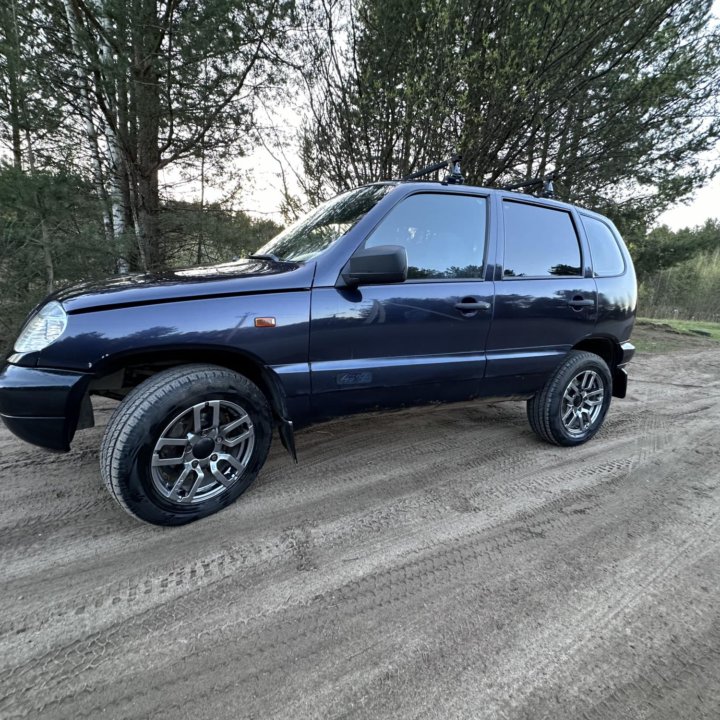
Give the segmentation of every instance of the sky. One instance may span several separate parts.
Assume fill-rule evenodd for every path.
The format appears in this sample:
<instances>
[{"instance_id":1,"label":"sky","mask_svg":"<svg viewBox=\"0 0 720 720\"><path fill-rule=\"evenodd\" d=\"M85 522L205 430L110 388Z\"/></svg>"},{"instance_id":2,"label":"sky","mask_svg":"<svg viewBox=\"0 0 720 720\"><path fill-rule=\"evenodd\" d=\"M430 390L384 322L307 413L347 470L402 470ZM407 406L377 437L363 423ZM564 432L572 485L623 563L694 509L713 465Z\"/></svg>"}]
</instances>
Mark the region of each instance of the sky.
<instances>
[{"instance_id":1,"label":"sky","mask_svg":"<svg viewBox=\"0 0 720 720\"><path fill-rule=\"evenodd\" d=\"M658 224L665 224L674 230L703 224L708 219L720 220L720 175L708 184L695 192L687 202L674 205L658 217ZM717 153L720 154L720 146Z\"/></svg>"}]
</instances>

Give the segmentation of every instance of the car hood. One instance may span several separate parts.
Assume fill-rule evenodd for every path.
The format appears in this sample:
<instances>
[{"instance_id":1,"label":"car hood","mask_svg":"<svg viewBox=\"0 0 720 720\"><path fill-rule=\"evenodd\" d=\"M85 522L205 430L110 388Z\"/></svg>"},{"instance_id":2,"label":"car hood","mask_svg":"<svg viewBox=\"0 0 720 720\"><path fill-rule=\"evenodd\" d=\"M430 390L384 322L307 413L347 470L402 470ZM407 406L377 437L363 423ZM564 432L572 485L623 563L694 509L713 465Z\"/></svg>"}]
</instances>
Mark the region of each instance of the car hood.
<instances>
[{"instance_id":1,"label":"car hood","mask_svg":"<svg viewBox=\"0 0 720 720\"><path fill-rule=\"evenodd\" d=\"M310 288L315 268L315 263L304 263L276 262L269 259L246 259L219 265L182 269L153 274L136 274L112 277L106 280L83 283L57 291L49 299L60 301L69 313L96 310L108 307L139 305L220 296L238 295Z\"/></svg>"}]
</instances>

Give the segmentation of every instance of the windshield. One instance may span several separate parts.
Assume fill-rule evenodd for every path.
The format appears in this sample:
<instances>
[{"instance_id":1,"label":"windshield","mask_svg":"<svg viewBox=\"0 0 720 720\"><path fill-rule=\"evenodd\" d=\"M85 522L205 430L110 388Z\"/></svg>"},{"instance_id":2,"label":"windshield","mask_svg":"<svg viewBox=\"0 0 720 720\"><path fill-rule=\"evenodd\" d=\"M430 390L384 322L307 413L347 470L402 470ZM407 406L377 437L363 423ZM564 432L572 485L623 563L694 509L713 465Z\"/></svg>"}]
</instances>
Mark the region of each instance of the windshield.
<instances>
[{"instance_id":1,"label":"windshield","mask_svg":"<svg viewBox=\"0 0 720 720\"><path fill-rule=\"evenodd\" d=\"M340 195L324 203L278 235L253 254L258 255L273 255L280 260L300 262L309 260L319 254L347 232L395 186L389 184L363 187Z\"/></svg>"}]
</instances>

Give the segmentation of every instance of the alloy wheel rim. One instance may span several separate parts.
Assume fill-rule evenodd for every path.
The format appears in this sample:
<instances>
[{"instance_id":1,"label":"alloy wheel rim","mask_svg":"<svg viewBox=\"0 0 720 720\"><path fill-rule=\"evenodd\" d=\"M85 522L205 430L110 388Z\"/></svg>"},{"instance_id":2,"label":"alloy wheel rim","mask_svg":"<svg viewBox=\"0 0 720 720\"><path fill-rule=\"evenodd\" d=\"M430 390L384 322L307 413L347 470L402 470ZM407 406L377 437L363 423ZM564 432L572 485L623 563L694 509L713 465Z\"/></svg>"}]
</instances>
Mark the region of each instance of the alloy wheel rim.
<instances>
[{"instance_id":1,"label":"alloy wheel rim","mask_svg":"<svg viewBox=\"0 0 720 720\"><path fill-rule=\"evenodd\" d=\"M563 395L561 405L561 421L566 431L573 436L581 436L587 433L596 421L601 411L605 395L604 383L600 375L594 370L583 370L572 378Z\"/></svg>"},{"instance_id":2,"label":"alloy wheel rim","mask_svg":"<svg viewBox=\"0 0 720 720\"><path fill-rule=\"evenodd\" d=\"M151 460L151 474L154 487L168 501L183 506L199 504L224 493L238 481L243 474L252 455L255 438L254 426L248 414L241 406L227 400L211 400L195 404L176 415L163 430L154 447Z\"/></svg>"}]
</instances>

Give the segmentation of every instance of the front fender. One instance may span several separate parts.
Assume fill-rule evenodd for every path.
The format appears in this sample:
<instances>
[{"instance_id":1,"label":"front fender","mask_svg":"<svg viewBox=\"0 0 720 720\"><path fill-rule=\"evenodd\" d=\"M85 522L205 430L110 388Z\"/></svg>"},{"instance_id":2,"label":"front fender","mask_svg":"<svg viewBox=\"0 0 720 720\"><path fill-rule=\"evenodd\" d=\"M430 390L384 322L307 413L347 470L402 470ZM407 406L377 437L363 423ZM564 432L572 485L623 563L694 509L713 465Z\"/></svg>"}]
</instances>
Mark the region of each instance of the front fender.
<instances>
[{"instance_id":1,"label":"front fender","mask_svg":"<svg viewBox=\"0 0 720 720\"><path fill-rule=\"evenodd\" d=\"M66 331L60 339L41 352L38 366L103 375L122 367L133 357L157 354L181 356L190 351L200 354L201 361L212 363L214 354L224 352L245 354L265 366L287 366L308 362L310 290L242 296L219 297L115 308L69 314ZM255 327L257 317L274 317L274 327Z\"/></svg>"},{"instance_id":2,"label":"front fender","mask_svg":"<svg viewBox=\"0 0 720 720\"><path fill-rule=\"evenodd\" d=\"M252 295L207 298L70 313L64 335L40 354L38 365L60 371L80 373L95 381L129 367L141 365L172 365L195 362L214 363L245 373L262 387L273 407L283 442L294 457L293 420L304 421L309 404L310 380L308 360L310 297L309 289ZM254 320L259 317L276 319L273 327L257 327ZM77 425L83 393L77 399L73 430Z\"/></svg>"}]
</instances>

